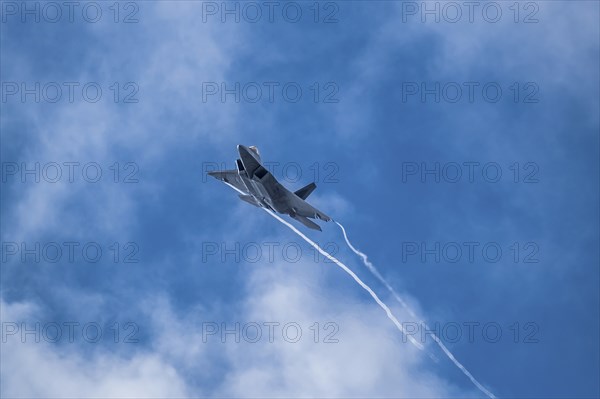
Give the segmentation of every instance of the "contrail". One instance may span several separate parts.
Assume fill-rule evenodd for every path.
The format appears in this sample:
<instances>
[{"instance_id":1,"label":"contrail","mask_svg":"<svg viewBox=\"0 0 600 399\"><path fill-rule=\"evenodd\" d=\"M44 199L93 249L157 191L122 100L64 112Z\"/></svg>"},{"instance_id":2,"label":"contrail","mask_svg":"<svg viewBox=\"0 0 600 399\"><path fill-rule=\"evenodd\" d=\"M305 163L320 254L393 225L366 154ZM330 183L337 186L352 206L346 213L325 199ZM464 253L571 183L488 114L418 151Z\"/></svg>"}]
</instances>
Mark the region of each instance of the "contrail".
<instances>
[{"instance_id":1,"label":"contrail","mask_svg":"<svg viewBox=\"0 0 600 399\"><path fill-rule=\"evenodd\" d=\"M361 258L364 264L371 272L388 290L393 296L409 313L412 317L418 320L419 319L409 306L406 303L396 292L383 277L375 267L368 259L366 255L354 247L350 242L348 238L344 227L336 221L334 221L342 230L345 240L350 249ZM494 395L477 381L472 375L454 356L438 337L434 334L432 334L433 339L447 356L471 381L476 387L490 398L495 399ZM427 324L423 320L418 321L429 331Z\"/></svg>"},{"instance_id":2,"label":"contrail","mask_svg":"<svg viewBox=\"0 0 600 399\"><path fill-rule=\"evenodd\" d=\"M266 208L261 208L263 209L272 216L288 227L312 246L324 256L332 261L352 277L361 287L367 291L382 309L386 312L387 316L396 326L402 333L410 339L411 343L421 350L423 350L423 345L417 341L410 335L407 334L401 324L392 313L388 306L383 303L375 293L353 272L349 268L336 258L320 248L320 246L311 240L289 223L284 220L277 215Z\"/></svg>"},{"instance_id":3,"label":"contrail","mask_svg":"<svg viewBox=\"0 0 600 399\"><path fill-rule=\"evenodd\" d=\"M413 311L408 305L395 291L381 275L374 265L370 262L365 254L361 252L352 245L349 240L346 233L345 228L341 224L336 221L333 221L341 228L346 242L350 249L361 258L364 264L379 281L386 286L386 287L394 297L408 312L414 319L418 319L417 315Z\"/></svg>"}]
</instances>

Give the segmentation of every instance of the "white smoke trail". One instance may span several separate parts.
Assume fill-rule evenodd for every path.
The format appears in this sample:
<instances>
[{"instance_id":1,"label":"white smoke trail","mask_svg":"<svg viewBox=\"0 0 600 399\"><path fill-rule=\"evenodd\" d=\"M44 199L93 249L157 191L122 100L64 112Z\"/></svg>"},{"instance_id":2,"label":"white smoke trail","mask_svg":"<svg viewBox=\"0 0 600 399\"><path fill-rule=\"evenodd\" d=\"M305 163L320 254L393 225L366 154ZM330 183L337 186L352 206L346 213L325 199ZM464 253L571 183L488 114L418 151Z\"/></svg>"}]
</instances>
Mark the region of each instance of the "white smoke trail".
<instances>
[{"instance_id":1,"label":"white smoke trail","mask_svg":"<svg viewBox=\"0 0 600 399\"><path fill-rule=\"evenodd\" d=\"M289 223L281 218L277 215L266 208L261 208L263 209L272 216L288 227L312 246L324 256L332 261L352 277L361 287L367 291L382 309L386 312L387 316L406 337L408 337L412 344L421 350L423 350L423 345L416 341L412 336L407 334L399 321L395 317L387 306L379 298L358 276L339 260L320 248L320 246L311 240Z\"/></svg>"},{"instance_id":2,"label":"white smoke trail","mask_svg":"<svg viewBox=\"0 0 600 399\"><path fill-rule=\"evenodd\" d=\"M350 242L348 238L344 227L336 221L334 221L342 230L345 240L350 249L361 258L364 264L371 272L388 290L393 296L409 313L413 317L418 320L419 319L413 311L381 275L375 267L368 259L366 255L354 247ZM476 387L490 398L494 399L495 397L492 393L480 384L472 375L454 356L438 337L434 334L432 334L434 340L451 361L467 376ZM419 320L419 324L429 330L427 324L423 321Z\"/></svg>"},{"instance_id":3,"label":"white smoke trail","mask_svg":"<svg viewBox=\"0 0 600 399\"><path fill-rule=\"evenodd\" d=\"M388 317L405 336L418 348L424 350L423 345L416 341L412 336L407 334L402 326L393 315L390 310L364 282L344 264L340 261L322 249L316 244L293 226L266 208L261 208L292 230L323 255L334 262L354 279L360 286L366 290L386 313ZM353 247L348 238L344 227L339 223L334 221L342 230L346 242L352 251L360 257L365 265L375 276L380 282L384 284L389 291L394 297L409 313L413 318L419 319L412 310L387 282L381 275L375 267L368 259L366 255ZM497 399L494 395L479 383L471 374L453 355L439 339L435 334L432 334L434 340L451 361L466 375L477 388L492 399ZM246 196L246 194L227 182L225 183L240 193ZM422 320L418 321L428 329L427 325Z\"/></svg>"}]
</instances>

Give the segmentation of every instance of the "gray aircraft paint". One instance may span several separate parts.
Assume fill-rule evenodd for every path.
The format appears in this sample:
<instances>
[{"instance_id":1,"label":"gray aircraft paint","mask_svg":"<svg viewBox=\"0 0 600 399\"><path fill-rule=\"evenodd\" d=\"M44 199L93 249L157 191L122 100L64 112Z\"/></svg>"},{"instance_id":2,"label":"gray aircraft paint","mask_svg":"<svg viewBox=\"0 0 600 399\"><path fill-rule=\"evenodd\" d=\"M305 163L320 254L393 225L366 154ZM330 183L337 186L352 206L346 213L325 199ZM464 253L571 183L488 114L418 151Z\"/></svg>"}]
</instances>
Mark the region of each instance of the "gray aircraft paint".
<instances>
[{"instance_id":1,"label":"gray aircraft paint","mask_svg":"<svg viewBox=\"0 0 600 399\"><path fill-rule=\"evenodd\" d=\"M228 170L208 172L207 174L227 184L240 193L239 198L255 206L264 208L282 214L286 214L308 227L312 229L321 231L320 226L309 219L318 219L329 222L331 218L311 205L305 200L316 187L314 182L293 193L286 188L262 165L262 161L256 147L247 147L239 144L237 147L240 158L236 160L237 170Z\"/></svg>"}]
</instances>

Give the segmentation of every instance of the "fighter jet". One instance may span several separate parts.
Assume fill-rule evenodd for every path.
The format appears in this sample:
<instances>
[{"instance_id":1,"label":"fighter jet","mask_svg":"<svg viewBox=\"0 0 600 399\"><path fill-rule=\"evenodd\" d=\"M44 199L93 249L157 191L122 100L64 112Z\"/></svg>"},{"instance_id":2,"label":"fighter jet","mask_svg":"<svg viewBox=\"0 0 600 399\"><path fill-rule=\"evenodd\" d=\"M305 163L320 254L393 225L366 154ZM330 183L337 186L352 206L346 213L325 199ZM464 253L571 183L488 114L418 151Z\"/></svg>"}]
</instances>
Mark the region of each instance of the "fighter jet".
<instances>
[{"instance_id":1,"label":"fighter jet","mask_svg":"<svg viewBox=\"0 0 600 399\"><path fill-rule=\"evenodd\" d=\"M236 170L208 171L208 175L212 176L230 186L240 193L239 198L255 206L265 208L281 214L286 214L311 229L322 231L319 225L313 222L309 218L328 221L332 219L305 201L317 186L314 182L294 192L290 191L277 181L273 175L262 165L262 161L257 148L253 146L248 147L238 144L239 159L236 160Z\"/></svg>"}]
</instances>

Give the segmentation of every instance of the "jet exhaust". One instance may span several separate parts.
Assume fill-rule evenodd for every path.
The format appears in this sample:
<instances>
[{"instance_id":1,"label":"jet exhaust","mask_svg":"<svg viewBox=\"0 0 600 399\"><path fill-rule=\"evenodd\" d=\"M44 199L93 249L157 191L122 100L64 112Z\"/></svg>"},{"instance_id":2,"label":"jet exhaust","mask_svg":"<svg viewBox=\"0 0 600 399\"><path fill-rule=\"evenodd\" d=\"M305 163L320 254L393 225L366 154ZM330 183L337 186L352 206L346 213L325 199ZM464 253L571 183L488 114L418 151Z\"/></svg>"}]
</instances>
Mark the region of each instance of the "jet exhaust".
<instances>
[{"instance_id":1,"label":"jet exhaust","mask_svg":"<svg viewBox=\"0 0 600 399\"><path fill-rule=\"evenodd\" d=\"M354 253L360 257L363 263L367 268L388 290L392 295L411 316L412 317L418 320L421 325L430 330L426 323L418 318L412 309L408 305L383 277L372 263L368 259L366 255L354 247L349 240L345 229L339 222L334 221L341 229L345 240L348 246ZM446 355L470 380L477 388L487 396L492 399L496 398L493 394L477 381L473 376L454 356L450 351L437 336L436 334L431 334L434 340Z\"/></svg>"}]
</instances>

